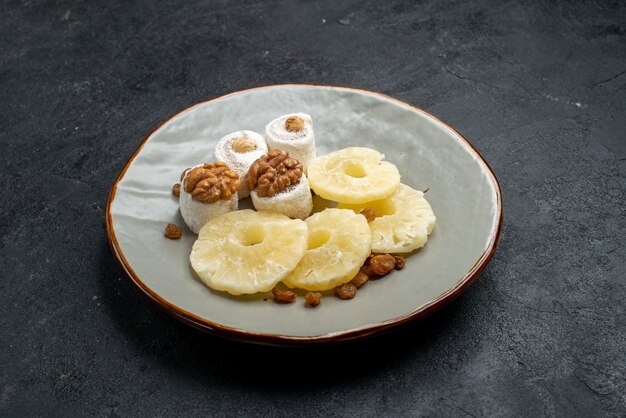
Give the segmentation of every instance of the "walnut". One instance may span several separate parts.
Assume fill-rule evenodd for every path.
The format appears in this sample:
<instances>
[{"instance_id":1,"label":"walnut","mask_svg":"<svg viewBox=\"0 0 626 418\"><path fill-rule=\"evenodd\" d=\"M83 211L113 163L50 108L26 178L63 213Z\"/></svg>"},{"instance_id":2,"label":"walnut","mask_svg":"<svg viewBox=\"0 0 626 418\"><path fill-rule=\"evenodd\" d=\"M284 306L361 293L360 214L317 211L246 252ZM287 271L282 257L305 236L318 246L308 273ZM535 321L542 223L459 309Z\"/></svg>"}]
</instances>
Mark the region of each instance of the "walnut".
<instances>
[{"instance_id":1,"label":"walnut","mask_svg":"<svg viewBox=\"0 0 626 418\"><path fill-rule=\"evenodd\" d=\"M274 296L275 301L281 303L290 303L294 302L296 298L296 294L293 292L286 290L280 290L280 289L276 287L272 289L272 292Z\"/></svg>"},{"instance_id":2,"label":"walnut","mask_svg":"<svg viewBox=\"0 0 626 418\"><path fill-rule=\"evenodd\" d=\"M298 132L304 129L304 120L301 118L297 116L292 116L288 118L287 118L285 122L285 129L290 132Z\"/></svg>"},{"instance_id":3,"label":"walnut","mask_svg":"<svg viewBox=\"0 0 626 418\"><path fill-rule=\"evenodd\" d=\"M180 183L176 183L172 188L172 194L177 197L181 196L180 195Z\"/></svg>"},{"instance_id":4,"label":"walnut","mask_svg":"<svg viewBox=\"0 0 626 418\"><path fill-rule=\"evenodd\" d=\"M256 189L259 197L273 196L290 186L298 183L303 173L303 166L301 162L291 157L284 151L277 149L273 149L267 154L256 160L251 166L247 174L246 180L249 191Z\"/></svg>"},{"instance_id":5,"label":"walnut","mask_svg":"<svg viewBox=\"0 0 626 418\"><path fill-rule=\"evenodd\" d=\"M321 293L317 292L307 292L305 296L305 300L307 305L311 307L315 307L319 305L321 301Z\"/></svg>"},{"instance_id":6,"label":"walnut","mask_svg":"<svg viewBox=\"0 0 626 418\"><path fill-rule=\"evenodd\" d=\"M365 208L359 213L365 217L368 223L374 220L376 216L375 213L374 209L370 208Z\"/></svg>"},{"instance_id":7,"label":"walnut","mask_svg":"<svg viewBox=\"0 0 626 418\"><path fill-rule=\"evenodd\" d=\"M222 162L208 163L191 169L187 174L184 181L184 189L187 193L191 193L193 199L205 203L212 203L221 200L229 200L236 193L239 188L241 181L238 174L229 168L228 165Z\"/></svg>"},{"instance_id":8,"label":"walnut","mask_svg":"<svg viewBox=\"0 0 626 418\"><path fill-rule=\"evenodd\" d=\"M185 169L181 174L180 179L181 183L187 173L191 168L189 168Z\"/></svg>"},{"instance_id":9,"label":"walnut","mask_svg":"<svg viewBox=\"0 0 626 418\"><path fill-rule=\"evenodd\" d=\"M339 298L344 300L351 299L355 297L357 292L357 288L354 284L349 282L335 288L335 293Z\"/></svg>"},{"instance_id":10,"label":"walnut","mask_svg":"<svg viewBox=\"0 0 626 418\"><path fill-rule=\"evenodd\" d=\"M166 225L165 230L165 236L170 239L175 240L180 239L182 235L182 229L176 225L171 223Z\"/></svg>"},{"instance_id":11,"label":"walnut","mask_svg":"<svg viewBox=\"0 0 626 418\"><path fill-rule=\"evenodd\" d=\"M256 144L251 140L245 137L241 137L236 139L232 144L231 148L234 151L241 154L253 151L257 149Z\"/></svg>"}]
</instances>

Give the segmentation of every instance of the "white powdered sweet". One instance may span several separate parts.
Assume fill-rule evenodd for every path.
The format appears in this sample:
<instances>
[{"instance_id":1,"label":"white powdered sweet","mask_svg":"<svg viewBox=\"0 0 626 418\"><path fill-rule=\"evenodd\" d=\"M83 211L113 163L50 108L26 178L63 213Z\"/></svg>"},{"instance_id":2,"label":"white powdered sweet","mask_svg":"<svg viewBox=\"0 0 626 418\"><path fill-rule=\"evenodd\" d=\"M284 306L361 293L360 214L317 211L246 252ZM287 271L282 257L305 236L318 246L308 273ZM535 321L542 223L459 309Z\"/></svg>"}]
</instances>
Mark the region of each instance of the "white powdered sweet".
<instances>
[{"instance_id":1,"label":"white powdered sweet","mask_svg":"<svg viewBox=\"0 0 626 418\"><path fill-rule=\"evenodd\" d=\"M237 195L240 199L249 196L249 193L245 179L248 171L253 162L268 152L268 147L264 138L259 134L255 132L246 130L242 130L230 133L219 140L216 146L214 155L216 160L224 162L233 170L239 174L241 181L241 185ZM236 147L233 150L233 144L239 139L246 139L252 142L256 148L247 152L237 152Z\"/></svg>"},{"instance_id":2,"label":"white powdered sweet","mask_svg":"<svg viewBox=\"0 0 626 418\"><path fill-rule=\"evenodd\" d=\"M288 152L290 156L297 159L302 162L306 173L309 163L316 157L315 142L311 116L304 113L294 113L281 116L267 124L266 128L265 137L270 150L277 148ZM300 117L304 122L303 130L291 132L286 129L285 124L286 120L291 117Z\"/></svg>"},{"instance_id":3,"label":"white powdered sweet","mask_svg":"<svg viewBox=\"0 0 626 418\"><path fill-rule=\"evenodd\" d=\"M259 197L256 190L251 191L250 195L255 208L258 210L270 210L281 213L292 218L306 219L311 212L313 207L311 191L310 190L308 180L303 173L297 184L291 186L271 197Z\"/></svg>"},{"instance_id":4,"label":"white powdered sweet","mask_svg":"<svg viewBox=\"0 0 626 418\"><path fill-rule=\"evenodd\" d=\"M204 203L193 199L191 194L184 190L185 176L181 182L179 201L180 211L184 221L191 231L198 234L203 225L211 219L218 216L238 209L238 194L235 192L229 200L221 200L211 203Z\"/></svg>"}]
</instances>

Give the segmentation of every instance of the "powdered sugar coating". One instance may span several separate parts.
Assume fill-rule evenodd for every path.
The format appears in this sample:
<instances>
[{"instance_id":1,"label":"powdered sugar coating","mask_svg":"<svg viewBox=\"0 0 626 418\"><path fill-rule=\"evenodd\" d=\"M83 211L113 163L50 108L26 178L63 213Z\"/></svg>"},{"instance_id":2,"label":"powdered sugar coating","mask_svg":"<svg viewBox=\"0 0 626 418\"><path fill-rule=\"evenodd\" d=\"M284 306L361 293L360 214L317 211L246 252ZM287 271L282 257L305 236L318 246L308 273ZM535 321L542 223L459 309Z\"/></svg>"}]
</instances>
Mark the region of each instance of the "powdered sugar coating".
<instances>
[{"instance_id":1,"label":"powdered sugar coating","mask_svg":"<svg viewBox=\"0 0 626 418\"><path fill-rule=\"evenodd\" d=\"M294 113L280 116L267 124L266 129L265 138L270 149L277 148L288 152L290 156L297 159L302 162L306 172L309 163L316 158L315 141L311 115L303 113ZM295 116L304 120L304 128L300 131L289 132L284 125L287 119Z\"/></svg>"},{"instance_id":2,"label":"powdered sugar coating","mask_svg":"<svg viewBox=\"0 0 626 418\"><path fill-rule=\"evenodd\" d=\"M253 162L268 152L268 146L263 136L253 131L244 130L233 132L228 134L219 140L216 146L214 154L216 161L222 161L229 165L230 168L238 173L242 181L238 194L240 199L248 196L249 192L245 180L246 175ZM256 146L255 150L244 153L239 153L233 150L233 143L240 138L246 138L253 142Z\"/></svg>"},{"instance_id":3,"label":"powdered sugar coating","mask_svg":"<svg viewBox=\"0 0 626 418\"><path fill-rule=\"evenodd\" d=\"M303 220L309 216L313 208L312 197L308 181L305 174L303 174L297 184L291 186L277 194L271 197L258 197L256 190L252 190L250 194L254 207L258 210L270 210L281 213L292 218L298 218Z\"/></svg>"},{"instance_id":4,"label":"powdered sugar coating","mask_svg":"<svg viewBox=\"0 0 626 418\"><path fill-rule=\"evenodd\" d=\"M235 192L229 200L219 200L213 203L204 203L193 199L191 194L187 192L181 186L179 200L180 212L186 224L193 233L197 234L204 224L209 220L215 217L231 211L237 210L238 206L238 194ZM186 174L181 183L184 184Z\"/></svg>"}]
</instances>

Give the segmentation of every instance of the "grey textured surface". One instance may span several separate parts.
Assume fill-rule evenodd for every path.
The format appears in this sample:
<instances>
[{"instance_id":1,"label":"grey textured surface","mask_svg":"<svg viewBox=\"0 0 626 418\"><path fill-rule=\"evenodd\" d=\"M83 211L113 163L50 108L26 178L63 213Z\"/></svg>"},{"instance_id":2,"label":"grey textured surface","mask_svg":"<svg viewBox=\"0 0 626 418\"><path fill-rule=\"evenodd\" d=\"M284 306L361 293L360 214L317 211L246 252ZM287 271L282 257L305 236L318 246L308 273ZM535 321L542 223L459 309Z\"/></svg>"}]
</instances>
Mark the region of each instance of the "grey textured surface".
<instances>
[{"instance_id":1,"label":"grey textured surface","mask_svg":"<svg viewBox=\"0 0 626 418\"><path fill-rule=\"evenodd\" d=\"M622 416L626 414L625 234L626 144L626 5L622 2L400 2L184 2L176 6L163 2L121 2L6 1L0 7L0 94L3 198L1 202L0 407L1 415L216 415L509 416ZM500 246L490 265L464 295L432 317L391 334L358 343L312 349L280 349L239 344L202 334L161 313L135 289L112 258L105 235L104 214L108 189L141 140L156 124L195 102L242 88L282 82L301 82L346 85L381 91L422 107L455 126L480 150L502 181L506 218Z\"/></svg>"}]
</instances>

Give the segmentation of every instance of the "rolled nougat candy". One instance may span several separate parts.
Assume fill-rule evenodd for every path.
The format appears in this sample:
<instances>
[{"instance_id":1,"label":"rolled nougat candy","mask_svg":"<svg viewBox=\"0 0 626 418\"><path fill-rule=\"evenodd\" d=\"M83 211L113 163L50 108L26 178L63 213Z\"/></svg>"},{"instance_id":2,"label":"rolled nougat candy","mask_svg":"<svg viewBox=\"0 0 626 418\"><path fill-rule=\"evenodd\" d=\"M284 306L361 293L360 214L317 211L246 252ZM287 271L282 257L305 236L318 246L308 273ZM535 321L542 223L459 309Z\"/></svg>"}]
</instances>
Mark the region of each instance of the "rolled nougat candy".
<instances>
[{"instance_id":1,"label":"rolled nougat candy","mask_svg":"<svg viewBox=\"0 0 626 418\"><path fill-rule=\"evenodd\" d=\"M281 116L267 124L266 129L265 138L270 149L280 149L285 151L292 157L302 162L305 173L310 162L316 157L315 142L311 116L304 113L294 113Z\"/></svg>"},{"instance_id":2,"label":"rolled nougat candy","mask_svg":"<svg viewBox=\"0 0 626 418\"><path fill-rule=\"evenodd\" d=\"M274 149L254 162L248 172L246 180L254 206L257 210L272 210L293 218L306 219L313 209L312 197L307 178L304 173L302 163L296 159L289 156L287 152L278 149Z\"/></svg>"},{"instance_id":3,"label":"rolled nougat candy","mask_svg":"<svg viewBox=\"0 0 626 418\"><path fill-rule=\"evenodd\" d=\"M216 146L214 155L216 160L224 162L233 170L238 173L241 179L245 179L249 168L253 162L268 152L268 147L264 138L259 134L255 132L246 130L243 130L230 133L219 140ZM238 193L239 200L249 196L249 192L246 181L242 181Z\"/></svg>"},{"instance_id":4,"label":"rolled nougat candy","mask_svg":"<svg viewBox=\"0 0 626 418\"><path fill-rule=\"evenodd\" d=\"M240 186L241 180L238 174L234 171L224 162L206 163L190 168L184 173L180 189L179 204L182 217L189 228L196 234L208 220L228 212L238 209L238 197L237 192Z\"/></svg>"}]
</instances>

